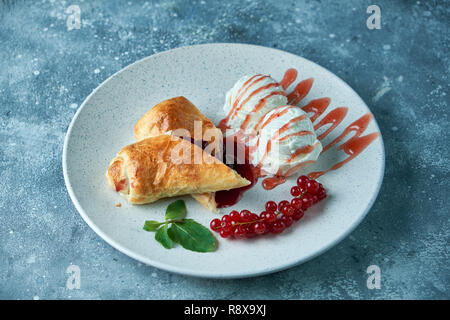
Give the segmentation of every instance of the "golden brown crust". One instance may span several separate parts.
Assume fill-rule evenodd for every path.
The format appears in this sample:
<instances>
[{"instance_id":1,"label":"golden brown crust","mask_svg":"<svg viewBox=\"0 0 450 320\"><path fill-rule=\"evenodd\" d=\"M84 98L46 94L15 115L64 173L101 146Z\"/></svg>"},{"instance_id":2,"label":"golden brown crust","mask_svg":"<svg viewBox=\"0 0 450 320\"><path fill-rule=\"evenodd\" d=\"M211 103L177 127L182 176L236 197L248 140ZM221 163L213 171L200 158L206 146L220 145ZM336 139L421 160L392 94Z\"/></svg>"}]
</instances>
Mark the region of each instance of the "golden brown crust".
<instances>
[{"instance_id":1,"label":"golden brown crust","mask_svg":"<svg viewBox=\"0 0 450 320\"><path fill-rule=\"evenodd\" d=\"M131 203L138 204L150 203L162 198L188 194L198 194L247 186L250 182L243 178L216 158L206 153L199 147L189 142L177 137L166 135L148 138L123 148L112 162L107 172L107 180L114 182L109 184L117 190L117 183L122 176L116 173L125 171L129 183L128 193L123 193Z\"/></svg>"},{"instance_id":2,"label":"golden brown crust","mask_svg":"<svg viewBox=\"0 0 450 320\"><path fill-rule=\"evenodd\" d=\"M173 131L179 129L186 129L189 133L191 137L194 137L194 131L195 121L201 121L202 135L209 129L216 130L217 134L221 135L220 129L216 128L211 120L201 113L189 100L184 97L180 96L163 101L156 105L145 114L136 124L134 130L136 142L146 138L161 135L169 131ZM204 194L192 195L195 199L208 209L212 211L217 211L215 199L215 193L206 193ZM210 141L212 140L204 136L203 140Z\"/></svg>"},{"instance_id":3,"label":"golden brown crust","mask_svg":"<svg viewBox=\"0 0 450 320\"><path fill-rule=\"evenodd\" d=\"M189 132L190 136L194 138L194 125L195 121L201 122L202 134L203 134L209 129L217 129L211 120L201 113L189 100L184 97L180 96L163 101L153 107L140 119L139 119L134 128L134 132L136 141L139 141L149 137L160 135L172 130L181 129L185 129ZM204 137L199 137L199 141Z\"/></svg>"}]
</instances>

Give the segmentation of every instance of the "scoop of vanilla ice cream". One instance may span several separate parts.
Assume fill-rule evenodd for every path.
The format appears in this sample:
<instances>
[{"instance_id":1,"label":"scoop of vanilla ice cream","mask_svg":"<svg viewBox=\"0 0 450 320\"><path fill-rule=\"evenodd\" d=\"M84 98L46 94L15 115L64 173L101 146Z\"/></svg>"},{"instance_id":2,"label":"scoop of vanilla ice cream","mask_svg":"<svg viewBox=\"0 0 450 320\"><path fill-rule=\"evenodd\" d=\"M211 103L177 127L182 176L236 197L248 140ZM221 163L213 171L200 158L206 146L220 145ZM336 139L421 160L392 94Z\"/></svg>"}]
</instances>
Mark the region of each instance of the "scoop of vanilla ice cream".
<instances>
[{"instance_id":1,"label":"scoop of vanilla ice cream","mask_svg":"<svg viewBox=\"0 0 450 320\"><path fill-rule=\"evenodd\" d=\"M269 76L265 75L248 75L239 79L233 87L227 93L224 109L228 117L227 126L233 129L237 130L241 129L247 132L255 130L259 120L268 112L277 107L287 104L286 93L279 83Z\"/></svg>"},{"instance_id":2,"label":"scoop of vanilla ice cream","mask_svg":"<svg viewBox=\"0 0 450 320\"><path fill-rule=\"evenodd\" d=\"M300 169L305 162L316 161L322 150L322 146L320 142L317 138L312 124L307 114L300 108L296 106L285 105L274 109L265 115L261 123L259 134L257 138L251 142L255 148L251 160L253 165L257 166L260 165L261 169L271 174L284 175L291 175Z\"/></svg>"}]
</instances>

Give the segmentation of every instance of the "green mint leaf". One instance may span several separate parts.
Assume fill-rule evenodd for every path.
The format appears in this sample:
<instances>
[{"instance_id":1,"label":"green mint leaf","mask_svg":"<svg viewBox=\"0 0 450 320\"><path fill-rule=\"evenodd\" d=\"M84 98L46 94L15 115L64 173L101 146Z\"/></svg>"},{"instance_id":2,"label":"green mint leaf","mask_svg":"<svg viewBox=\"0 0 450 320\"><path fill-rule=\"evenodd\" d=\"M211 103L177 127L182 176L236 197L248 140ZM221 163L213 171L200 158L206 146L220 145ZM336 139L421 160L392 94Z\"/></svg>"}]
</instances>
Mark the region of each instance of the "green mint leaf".
<instances>
[{"instance_id":1,"label":"green mint leaf","mask_svg":"<svg viewBox=\"0 0 450 320\"><path fill-rule=\"evenodd\" d=\"M156 240L162 244L166 249L170 249L173 247L173 243L168 234L168 226L167 224L165 225L159 229L157 231L155 235L155 240Z\"/></svg>"},{"instance_id":2,"label":"green mint leaf","mask_svg":"<svg viewBox=\"0 0 450 320\"><path fill-rule=\"evenodd\" d=\"M166 210L165 220L178 219L183 219L186 215L186 206L184 200L177 200L169 205Z\"/></svg>"},{"instance_id":3,"label":"green mint leaf","mask_svg":"<svg viewBox=\"0 0 450 320\"><path fill-rule=\"evenodd\" d=\"M165 223L166 222L160 222L152 220L146 220L143 229L146 231L156 231L160 226L161 225Z\"/></svg>"},{"instance_id":4,"label":"green mint leaf","mask_svg":"<svg viewBox=\"0 0 450 320\"><path fill-rule=\"evenodd\" d=\"M174 222L168 230L168 234L171 239L182 246L186 249L198 252L210 252L215 250L217 246L217 242L215 238L211 232L207 228L191 219L185 219L184 222Z\"/></svg>"}]
</instances>

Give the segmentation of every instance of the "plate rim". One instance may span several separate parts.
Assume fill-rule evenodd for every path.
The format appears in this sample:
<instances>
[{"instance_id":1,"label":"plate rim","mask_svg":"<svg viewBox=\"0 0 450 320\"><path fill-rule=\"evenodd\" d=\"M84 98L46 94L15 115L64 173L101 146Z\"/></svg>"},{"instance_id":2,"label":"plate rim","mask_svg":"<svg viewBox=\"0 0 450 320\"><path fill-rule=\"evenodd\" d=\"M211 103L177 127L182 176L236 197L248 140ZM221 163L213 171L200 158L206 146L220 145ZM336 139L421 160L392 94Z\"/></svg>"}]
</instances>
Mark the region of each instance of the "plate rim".
<instances>
[{"instance_id":1,"label":"plate rim","mask_svg":"<svg viewBox=\"0 0 450 320\"><path fill-rule=\"evenodd\" d=\"M315 252L308 255L296 261L266 270L255 272L234 272L223 274L206 273L203 271L198 272L149 259L128 249L104 233L89 217L80 204L72 188L67 171L67 151L70 138L76 120L86 104L97 92L106 83L121 73L124 72L133 66L151 58L171 52L189 49L196 47L217 46L255 47L256 48L275 51L279 53L291 55L297 58L301 58L316 66L325 70L334 75L341 83L352 91L363 103L368 110L372 113L370 108L354 89L338 76L334 73L326 68L306 58L289 52L274 48L253 44L220 42L218 43L213 43L183 46L160 52L140 59L122 68L110 76L102 82L85 98L73 117L68 127L64 140L62 156L62 166L65 185L71 199L75 207L83 219L88 225L97 235L114 248L126 255L138 261L156 268L178 274L201 278L218 279L234 279L255 277L277 272L291 268L309 261L331 249L351 234L367 215L373 206L377 198L384 180L385 168L385 147L382 133L375 117L373 117L374 124L379 133L381 148L381 168L377 187L364 211L352 225L336 239Z\"/></svg>"}]
</instances>

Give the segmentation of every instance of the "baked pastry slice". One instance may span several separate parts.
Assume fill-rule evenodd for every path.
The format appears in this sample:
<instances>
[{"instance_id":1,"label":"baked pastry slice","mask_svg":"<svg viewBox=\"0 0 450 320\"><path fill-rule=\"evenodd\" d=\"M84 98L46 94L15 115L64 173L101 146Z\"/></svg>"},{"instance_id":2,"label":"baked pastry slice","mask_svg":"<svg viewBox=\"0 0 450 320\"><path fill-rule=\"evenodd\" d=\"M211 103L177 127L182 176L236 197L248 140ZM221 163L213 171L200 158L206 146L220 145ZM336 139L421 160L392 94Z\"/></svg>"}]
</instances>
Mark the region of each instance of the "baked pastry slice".
<instances>
[{"instance_id":1,"label":"baked pastry slice","mask_svg":"<svg viewBox=\"0 0 450 320\"><path fill-rule=\"evenodd\" d=\"M139 141L149 137L157 136L169 132L174 132L178 129L186 129L189 133L190 137L208 142L213 142L208 136L195 137L195 127L197 124L197 131L200 127L202 134L210 130L211 136L222 136L221 130L214 126L213 122L199 111L189 100L184 97L180 96L163 101L151 108L136 124L134 128L135 141ZM210 211L217 211L217 207L214 193L205 193L201 194L192 194L192 197L195 199Z\"/></svg>"},{"instance_id":2,"label":"baked pastry slice","mask_svg":"<svg viewBox=\"0 0 450 320\"><path fill-rule=\"evenodd\" d=\"M105 176L109 185L127 199L132 204L142 204L154 202L162 198L190 194L208 193L223 190L227 190L246 186L251 183L220 161L207 153L198 146L178 137L170 135L162 135L151 137L125 147L118 154L111 162Z\"/></svg>"},{"instance_id":3,"label":"baked pastry slice","mask_svg":"<svg viewBox=\"0 0 450 320\"><path fill-rule=\"evenodd\" d=\"M180 96L163 101L153 107L143 116L139 119L134 128L135 141L139 141L149 137L156 136L179 129L185 129L193 139L200 140L211 141L211 139L202 136L207 130L210 133L222 136L220 129L216 128L212 121L200 112L189 100L184 97ZM197 129L201 135L197 137L195 135L195 129Z\"/></svg>"}]
</instances>

